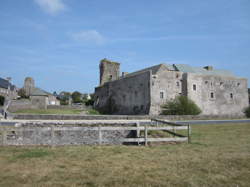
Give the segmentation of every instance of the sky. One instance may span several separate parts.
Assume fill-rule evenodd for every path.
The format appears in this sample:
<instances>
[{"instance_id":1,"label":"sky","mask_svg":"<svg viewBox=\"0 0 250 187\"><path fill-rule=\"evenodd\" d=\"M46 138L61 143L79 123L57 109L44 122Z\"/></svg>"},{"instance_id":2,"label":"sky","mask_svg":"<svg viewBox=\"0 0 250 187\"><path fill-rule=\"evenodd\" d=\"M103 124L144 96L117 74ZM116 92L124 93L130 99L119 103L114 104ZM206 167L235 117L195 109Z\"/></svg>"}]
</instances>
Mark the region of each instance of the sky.
<instances>
[{"instance_id":1,"label":"sky","mask_svg":"<svg viewBox=\"0 0 250 187\"><path fill-rule=\"evenodd\" d=\"M72 92L76 90L86 93L92 93L99 82L99 61L104 58L121 63L121 72L132 72L144 68L162 63L173 64L187 64L199 67L210 65L217 69L228 69L238 76L250 79L250 0L159 0L155 1L149 0L40 0L0 0L0 77L12 77L12 83L18 87L22 87L26 76L34 77L36 86L51 92L55 91L59 92L64 90Z\"/></svg>"}]
</instances>

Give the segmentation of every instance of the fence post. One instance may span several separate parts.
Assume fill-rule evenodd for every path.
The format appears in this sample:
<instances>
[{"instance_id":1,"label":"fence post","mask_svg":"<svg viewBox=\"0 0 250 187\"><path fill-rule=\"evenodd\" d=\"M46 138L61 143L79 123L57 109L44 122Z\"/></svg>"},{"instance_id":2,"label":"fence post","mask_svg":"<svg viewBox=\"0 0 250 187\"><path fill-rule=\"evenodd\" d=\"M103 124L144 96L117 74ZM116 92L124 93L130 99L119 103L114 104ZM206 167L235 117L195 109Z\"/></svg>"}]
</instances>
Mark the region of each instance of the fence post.
<instances>
[{"instance_id":1,"label":"fence post","mask_svg":"<svg viewBox=\"0 0 250 187\"><path fill-rule=\"evenodd\" d=\"M145 137L145 146L149 145L148 144L147 139L148 134L147 130L148 132L147 125L145 125L144 135Z\"/></svg>"},{"instance_id":2,"label":"fence post","mask_svg":"<svg viewBox=\"0 0 250 187\"><path fill-rule=\"evenodd\" d=\"M55 145L55 136L54 127L52 124L51 129L51 146L54 147Z\"/></svg>"},{"instance_id":3,"label":"fence post","mask_svg":"<svg viewBox=\"0 0 250 187\"><path fill-rule=\"evenodd\" d=\"M4 128L1 129L2 133L2 145L4 146L6 143L6 132Z\"/></svg>"},{"instance_id":4,"label":"fence post","mask_svg":"<svg viewBox=\"0 0 250 187\"><path fill-rule=\"evenodd\" d=\"M191 143L191 128L189 123L188 126L188 143Z\"/></svg>"},{"instance_id":5,"label":"fence post","mask_svg":"<svg viewBox=\"0 0 250 187\"><path fill-rule=\"evenodd\" d=\"M137 127L136 138L140 138L140 130L139 127L140 127L140 123L139 122L136 123L136 127ZM140 142L138 140L137 143L139 146ZM139 139L138 139L139 140Z\"/></svg>"},{"instance_id":6,"label":"fence post","mask_svg":"<svg viewBox=\"0 0 250 187\"><path fill-rule=\"evenodd\" d=\"M99 145L103 144L102 143L102 136L101 125L99 125L98 128L98 138L99 136L98 141Z\"/></svg>"}]
</instances>

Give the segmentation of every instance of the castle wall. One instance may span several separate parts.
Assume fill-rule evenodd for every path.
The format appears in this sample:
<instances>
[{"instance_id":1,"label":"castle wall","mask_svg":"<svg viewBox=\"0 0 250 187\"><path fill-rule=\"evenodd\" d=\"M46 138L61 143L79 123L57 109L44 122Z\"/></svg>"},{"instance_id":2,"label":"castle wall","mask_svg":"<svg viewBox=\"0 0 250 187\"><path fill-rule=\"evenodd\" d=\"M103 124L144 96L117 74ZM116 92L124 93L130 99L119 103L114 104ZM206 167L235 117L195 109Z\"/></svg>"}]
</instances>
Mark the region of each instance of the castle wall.
<instances>
[{"instance_id":1,"label":"castle wall","mask_svg":"<svg viewBox=\"0 0 250 187\"><path fill-rule=\"evenodd\" d=\"M149 114L150 105L151 71L147 71L149 72L144 72L133 76L127 77L114 81L106 83L102 86L95 88L95 108L105 113L114 114Z\"/></svg>"},{"instance_id":2,"label":"castle wall","mask_svg":"<svg viewBox=\"0 0 250 187\"><path fill-rule=\"evenodd\" d=\"M176 96L185 94L183 92L184 83L182 79L183 79L183 74L182 72L172 71L168 71L164 70L166 71L159 71L156 75L152 75L152 88L151 105L150 114L155 115L160 114L161 112L161 106L167 102L168 101L175 98Z\"/></svg>"},{"instance_id":3,"label":"castle wall","mask_svg":"<svg viewBox=\"0 0 250 187\"><path fill-rule=\"evenodd\" d=\"M120 64L118 63L109 61L105 59L103 59L100 64L100 85L102 85L107 82L115 80L118 80L120 76Z\"/></svg>"},{"instance_id":4,"label":"castle wall","mask_svg":"<svg viewBox=\"0 0 250 187\"><path fill-rule=\"evenodd\" d=\"M188 97L194 101L201 109L203 115L243 115L243 111L248 105L247 80L242 78L237 78L220 76L210 75L203 75L188 73L187 76L187 91ZM196 87L196 90L193 88Z\"/></svg>"}]
</instances>

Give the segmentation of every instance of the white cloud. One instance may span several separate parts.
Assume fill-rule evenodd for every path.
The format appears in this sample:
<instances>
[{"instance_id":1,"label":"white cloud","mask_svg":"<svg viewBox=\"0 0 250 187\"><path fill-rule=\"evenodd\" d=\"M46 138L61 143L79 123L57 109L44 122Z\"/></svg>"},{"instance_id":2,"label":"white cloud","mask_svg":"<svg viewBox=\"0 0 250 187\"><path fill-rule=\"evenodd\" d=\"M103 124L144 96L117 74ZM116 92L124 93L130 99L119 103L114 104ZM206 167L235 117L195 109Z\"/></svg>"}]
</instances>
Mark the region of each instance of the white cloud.
<instances>
[{"instance_id":1,"label":"white cloud","mask_svg":"<svg viewBox=\"0 0 250 187\"><path fill-rule=\"evenodd\" d=\"M105 39L98 31L94 30L86 30L76 33L72 34L73 39L80 42L86 42L90 43L89 42L97 44L103 44L105 40Z\"/></svg>"},{"instance_id":2,"label":"white cloud","mask_svg":"<svg viewBox=\"0 0 250 187\"><path fill-rule=\"evenodd\" d=\"M50 14L55 14L66 9L66 5L63 2L63 0L34 0L43 10Z\"/></svg>"}]
</instances>

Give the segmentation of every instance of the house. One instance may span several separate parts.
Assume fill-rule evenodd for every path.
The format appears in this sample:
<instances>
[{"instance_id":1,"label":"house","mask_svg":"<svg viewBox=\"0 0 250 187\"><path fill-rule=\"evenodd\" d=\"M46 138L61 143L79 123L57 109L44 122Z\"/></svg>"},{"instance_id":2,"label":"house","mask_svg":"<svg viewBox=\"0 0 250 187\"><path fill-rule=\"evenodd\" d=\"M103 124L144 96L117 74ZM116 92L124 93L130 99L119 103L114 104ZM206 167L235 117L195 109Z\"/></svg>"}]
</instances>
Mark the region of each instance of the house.
<instances>
[{"instance_id":1,"label":"house","mask_svg":"<svg viewBox=\"0 0 250 187\"><path fill-rule=\"evenodd\" d=\"M43 109L47 109L47 106L50 105L60 105L60 101L56 98L56 96L39 88L35 87L35 83L33 78L29 77L27 77L26 79L25 77L24 85L23 89L24 89L26 96L28 96L30 98L32 105L36 106L38 108Z\"/></svg>"},{"instance_id":2,"label":"house","mask_svg":"<svg viewBox=\"0 0 250 187\"><path fill-rule=\"evenodd\" d=\"M16 99L17 97L17 88L9 82L11 81L7 79L0 78L0 96L2 96L9 99Z\"/></svg>"},{"instance_id":3,"label":"house","mask_svg":"<svg viewBox=\"0 0 250 187\"><path fill-rule=\"evenodd\" d=\"M60 105L60 102L54 95L39 88L34 88L30 95L30 98L32 105L36 105L38 108L43 109L47 109L47 106L50 105Z\"/></svg>"},{"instance_id":4,"label":"house","mask_svg":"<svg viewBox=\"0 0 250 187\"><path fill-rule=\"evenodd\" d=\"M237 77L228 71L215 69L211 66L201 67L194 67L184 64L160 64L131 73L123 73L120 77L120 65L121 64L104 59L100 63L100 85L95 88L95 100L94 107L101 112L112 114L147 114L156 115L160 114L162 110L161 106L168 101L173 100L176 96L183 95L188 97L194 101L201 109L203 115L243 115L243 110L249 105L248 101L247 80L248 79Z\"/></svg>"}]
</instances>

